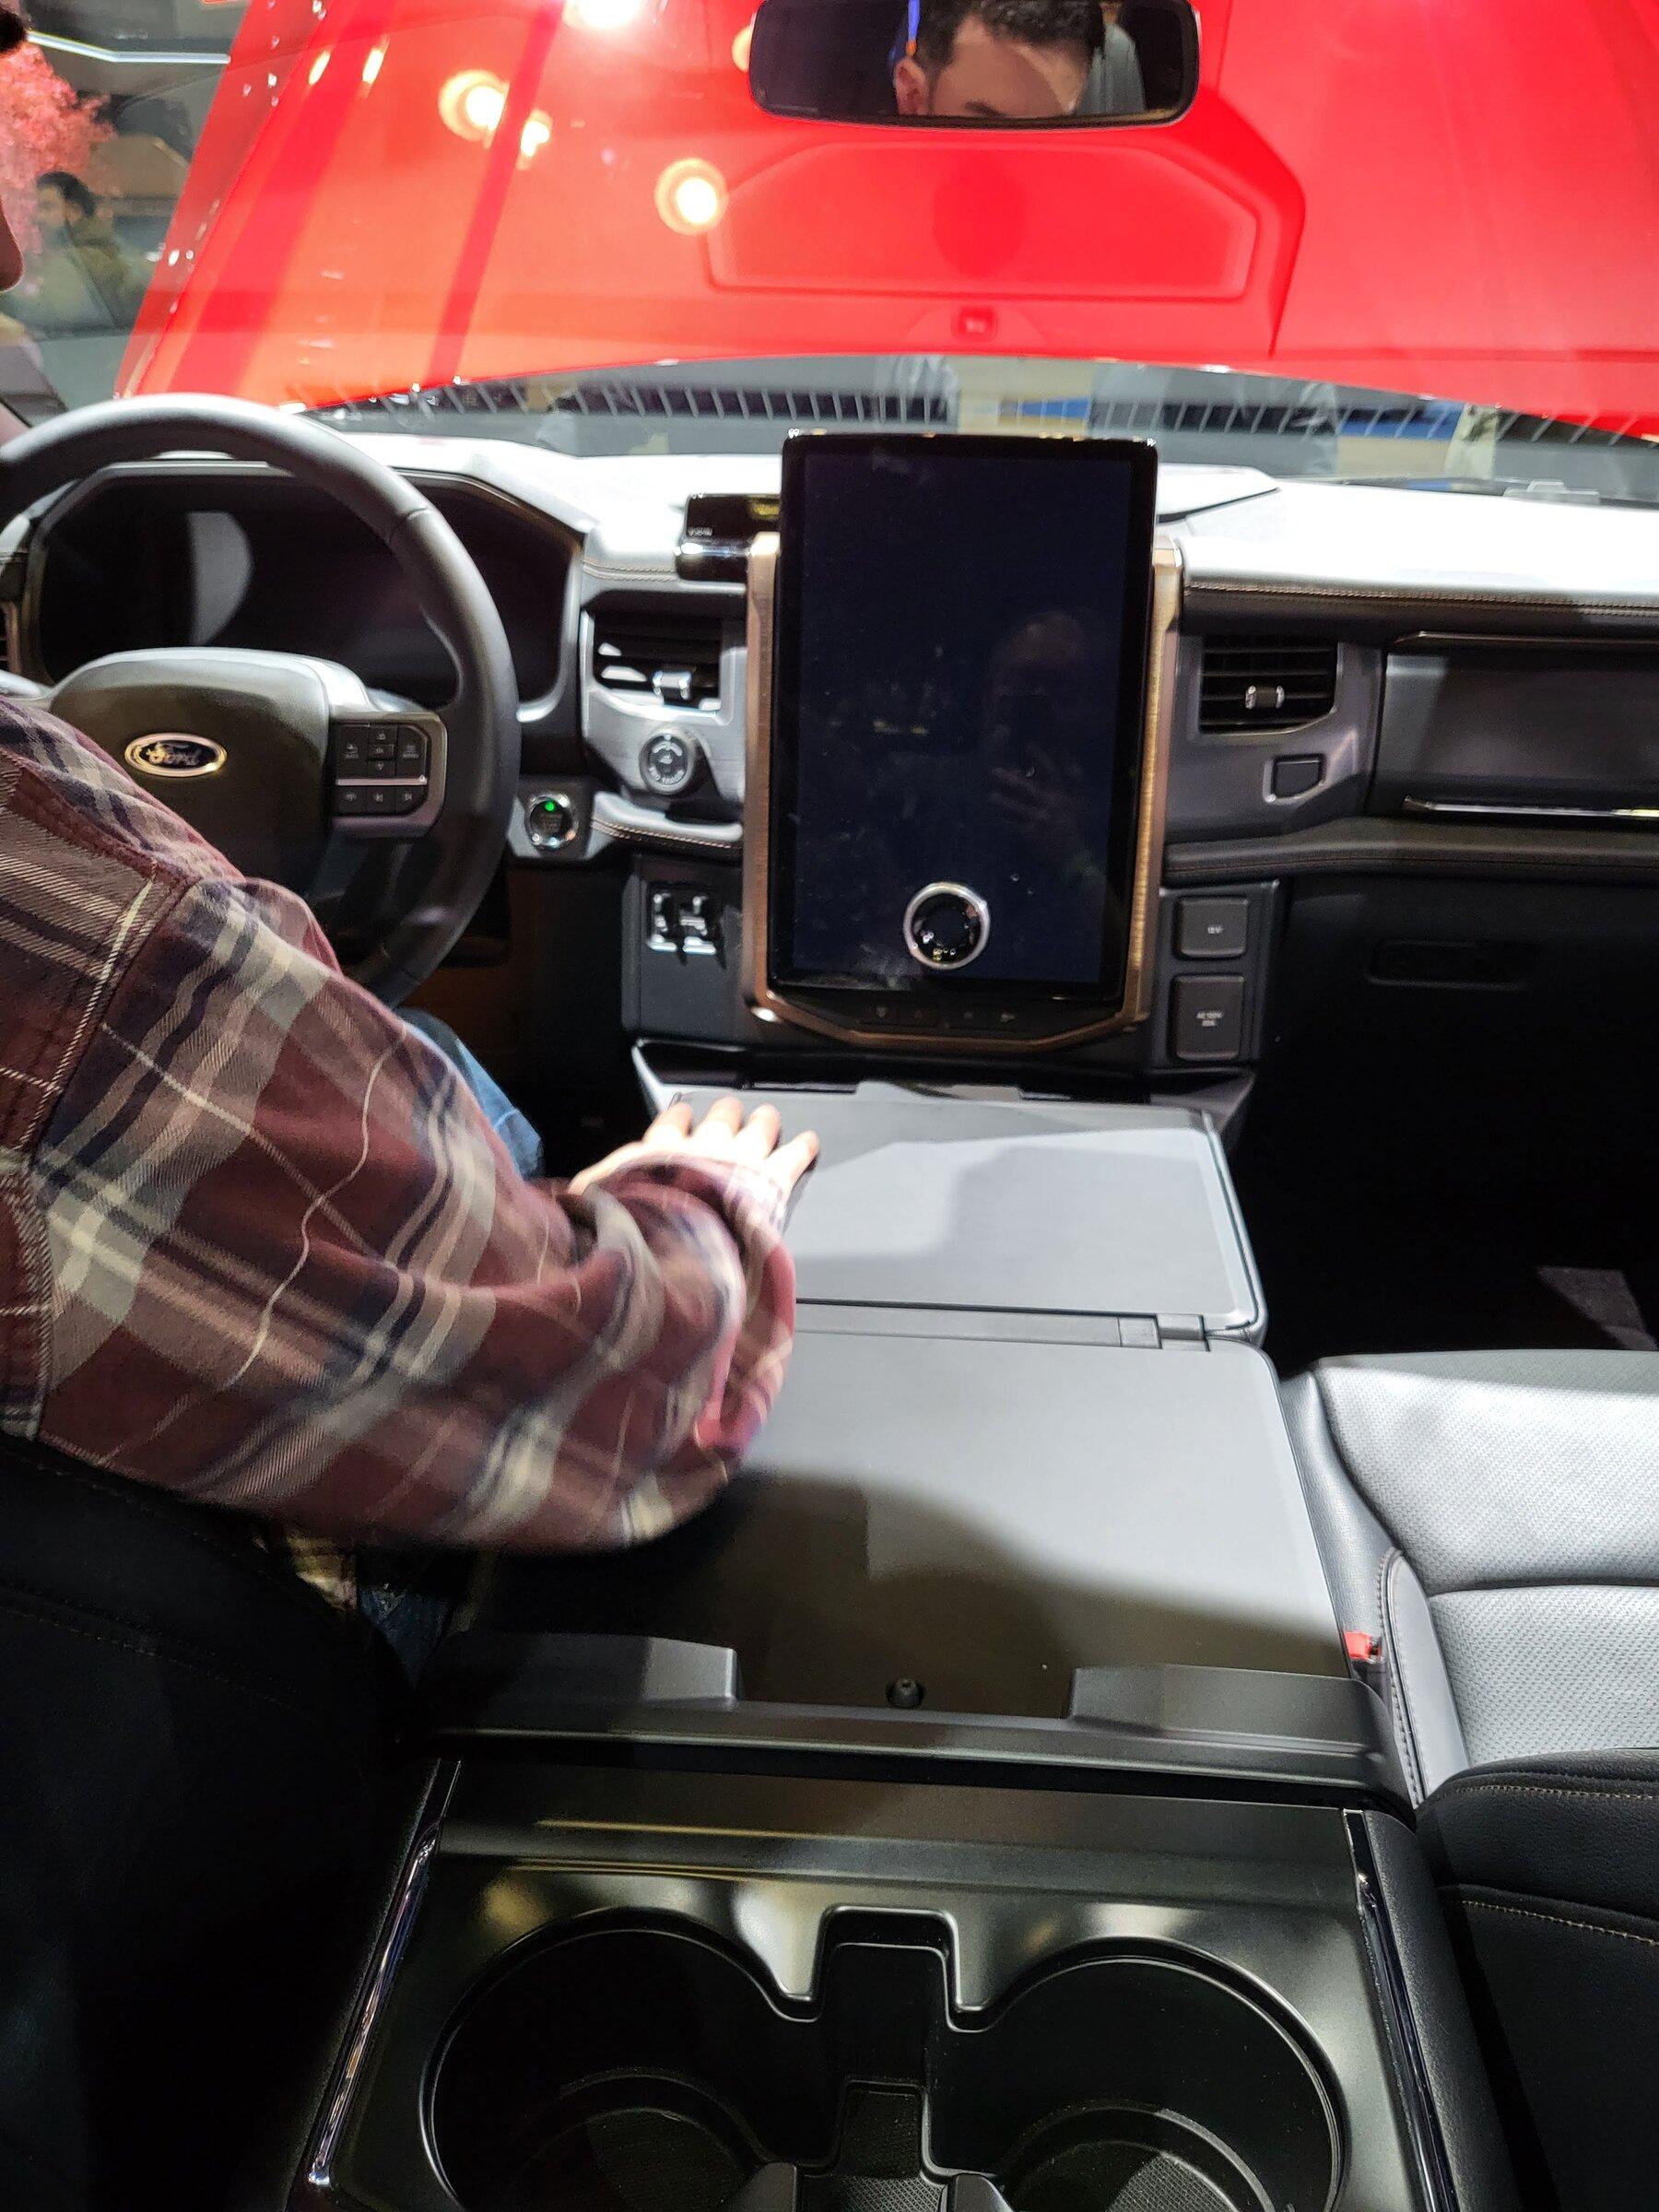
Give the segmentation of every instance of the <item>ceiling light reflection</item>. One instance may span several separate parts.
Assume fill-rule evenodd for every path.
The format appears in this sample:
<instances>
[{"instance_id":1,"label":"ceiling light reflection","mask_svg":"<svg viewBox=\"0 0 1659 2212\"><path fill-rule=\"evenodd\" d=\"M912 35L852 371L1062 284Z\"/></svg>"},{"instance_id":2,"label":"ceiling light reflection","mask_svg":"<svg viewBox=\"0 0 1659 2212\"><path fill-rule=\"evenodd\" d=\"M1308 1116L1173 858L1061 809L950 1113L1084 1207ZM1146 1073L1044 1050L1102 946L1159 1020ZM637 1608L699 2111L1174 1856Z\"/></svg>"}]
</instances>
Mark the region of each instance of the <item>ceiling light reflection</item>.
<instances>
[{"instance_id":1,"label":"ceiling light reflection","mask_svg":"<svg viewBox=\"0 0 1659 2212\"><path fill-rule=\"evenodd\" d=\"M471 69L453 75L440 89L438 103L441 119L454 135L474 143L488 145L500 123L507 104L508 88L502 80L485 69Z\"/></svg>"},{"instance_id":2,"label":"ceiling light reflection","mask_svg":"<svg viewBox=\"0 0 1659 2212\"><path fill-rule=\"evenodd\" d=\"M587 30L602 33L612 33L626 28L638 18L642 10L644 0L567 0L566 16L569 20Z\"/></svg>"},{"instance_id":3,"label":"ceiling light reflection","mask_svg":"<svg viewBox=\"0 0 1659 2212\"><path fill-rule=\"evenodd\" d=\"M683 236L701 235L715 227L725 214L729 195L725 181L714 165L701 158L688 157L670 164L660 175L655 189L655 204L661 219L671 229Z\"/></svg>"}]
</instances>

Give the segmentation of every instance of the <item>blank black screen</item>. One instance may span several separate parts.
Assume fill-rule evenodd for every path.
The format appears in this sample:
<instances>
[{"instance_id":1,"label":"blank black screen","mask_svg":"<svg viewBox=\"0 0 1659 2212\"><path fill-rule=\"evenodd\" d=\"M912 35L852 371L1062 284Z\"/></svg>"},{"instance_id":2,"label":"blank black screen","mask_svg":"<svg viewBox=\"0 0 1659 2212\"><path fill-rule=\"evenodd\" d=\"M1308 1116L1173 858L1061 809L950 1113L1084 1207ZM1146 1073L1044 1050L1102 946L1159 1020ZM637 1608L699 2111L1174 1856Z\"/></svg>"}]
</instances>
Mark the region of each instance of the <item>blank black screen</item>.
<instances>
[{"instance_id":1,"label":"blank black screen","mask_svg":"<svg viewBox=\"0 0 1659 2212\"><path fill-rule=\"evenodd\" d=\"M776 980L853 989L929 993L1052 991L1121 997L1140 750L1154 463L1135 445L960 437L875 439L834 436L798 441L785 452L774 758L772 971ZM924 969L906 948L902 922L912 898L935 881L968 886L990 912L985 948L970 966L945 975Z\"/></svg>"}]
</instances>

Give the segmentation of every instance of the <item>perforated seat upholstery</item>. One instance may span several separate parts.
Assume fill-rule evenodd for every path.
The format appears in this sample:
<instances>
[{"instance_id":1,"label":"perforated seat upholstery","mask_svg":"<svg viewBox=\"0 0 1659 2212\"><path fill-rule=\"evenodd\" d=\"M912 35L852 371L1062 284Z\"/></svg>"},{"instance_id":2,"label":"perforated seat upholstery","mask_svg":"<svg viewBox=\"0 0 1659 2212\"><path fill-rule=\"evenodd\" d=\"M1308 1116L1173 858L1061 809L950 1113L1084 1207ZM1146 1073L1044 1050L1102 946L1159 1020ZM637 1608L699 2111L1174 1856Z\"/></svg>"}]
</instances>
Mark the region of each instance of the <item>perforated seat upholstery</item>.
<instances>
[{"instance_id":1,"label":"perforated seat upholstery","mask_svg":"<svg viewBox=\"0 0 1659 2212\"><path fill-rule=\"evenodd\" d=\"M1386 1357L1330 1361L1286 1387L1287 1409L1341 1623L1378 1639L1375 1677L1389 1703L1425 1846L1445 1905L1528 2205L1609 2212L1654 2198L1653 2081L1659 2045L1659 1355L1606 1351Z\"/></svg>"}]
</instances>

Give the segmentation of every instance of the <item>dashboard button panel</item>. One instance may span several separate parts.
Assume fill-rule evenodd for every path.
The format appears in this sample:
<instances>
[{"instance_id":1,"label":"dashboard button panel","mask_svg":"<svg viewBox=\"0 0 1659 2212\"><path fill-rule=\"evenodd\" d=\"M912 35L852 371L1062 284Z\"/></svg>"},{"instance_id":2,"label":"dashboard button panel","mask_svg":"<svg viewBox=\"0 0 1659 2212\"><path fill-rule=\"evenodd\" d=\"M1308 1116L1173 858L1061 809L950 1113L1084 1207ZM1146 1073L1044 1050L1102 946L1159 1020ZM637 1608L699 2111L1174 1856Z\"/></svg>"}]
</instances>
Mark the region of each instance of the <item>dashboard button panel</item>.
<instances>
[{"instance_id":1,"label":"dashboard button panel","mask_svg":"<svg viewBox=\"0 0 1659 2212\"><path fill-rule=\"evenodd\" d=\"M1177 978L1171 994L1171 1043L1173 1057L1182 1063L1234 1063L1241 1056L1244 1036L1245 978L1239 976L1188 976Z\"/></svg>"},{"instance_id":2,"label":"dashboard button panel","mask_svg":"<svg viewBox=\"0 0 1659 2212\"><path fill-rule=\"evenodd\" d=\"M1179 902L1176 924L1176 951L1182 959L1241 960L1248 951L1250 907L1246 898L1187 898Z\"/></svg>"},{"instance_id":3,"label":"dashboard button panel","mask_svg":"<svg viewBox=\"0 0 1659 2212\"><path fill-rule=\"evenodd\" d=\"M716 895L692 885L653 884L647 893L647 949L660 953L720 957L724 947L721 901Z\"/></svg>"}]
</instances>

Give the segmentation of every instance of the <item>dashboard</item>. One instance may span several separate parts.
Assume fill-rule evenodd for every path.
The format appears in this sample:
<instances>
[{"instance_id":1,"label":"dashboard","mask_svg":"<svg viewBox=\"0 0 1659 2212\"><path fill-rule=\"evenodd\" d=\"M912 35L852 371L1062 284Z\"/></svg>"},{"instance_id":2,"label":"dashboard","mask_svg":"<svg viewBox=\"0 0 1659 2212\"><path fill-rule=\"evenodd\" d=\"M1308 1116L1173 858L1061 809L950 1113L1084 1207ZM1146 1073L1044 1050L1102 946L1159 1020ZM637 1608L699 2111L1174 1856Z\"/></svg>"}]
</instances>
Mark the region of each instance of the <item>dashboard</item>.
<instances>
[{"instance_id":1,"label":"dashboard","mask_svg":"<svg viewBox=\"0 0 1659 2212\"><path fill-rule=\"evenodd\" d=\"M1268 1047L1276 948L1292 896L1349 885L1455 885L1443 905L1418 896L1421 930L1371 930L1364 980L1443 988L1488 986L1507 955L1482 932L1468 887L1583 886L1659 892L1659 512L1557 500L1274 480L1252 469L1168 467L1158 480L1158 543L1179 574L1156 936L1156 984L1132 1033L1082 1047L1083 1061L1198 1076L1256 1064ZM523 697L524 783L509 857L543 876L608 866L624 870L623 1014L633 1033L714 1047L779 1047L778 1024L744 987L742 861L750 698L746 545L688 537L687 513L765 520L779 494L780 463L770 457L583 459L505 441L374 435L362 441L433 497L477 559L507 625ZM98 654L148 645L243 644L325 655L426 706L441 702L448 672L385 551L350 518L258 469L191 460L111 470L65 497L0 563L8 656L16 673L49 682Z\"/></svg>"},{"instance_id":2,"label":"dashboard","mask_svg":"<svg viewBox=\"0 0 1659 2212\"><path fill-rule=\"evenodd\" d=\"M338 503L259 469L207 462L163 469L113 469L65 497L41 529L24 621L35 662L50 682L103 654L157 646L255 648L322 656L351 667L370 685L433 707L444 701L452 678L441 647L418 613L405 575L371 530ZM562 607L580 543L552 519L460 484L423 486L468 547L503 616L523 699L534 705L556 694L565 659Z\"/></svg>"}]
</instances>

